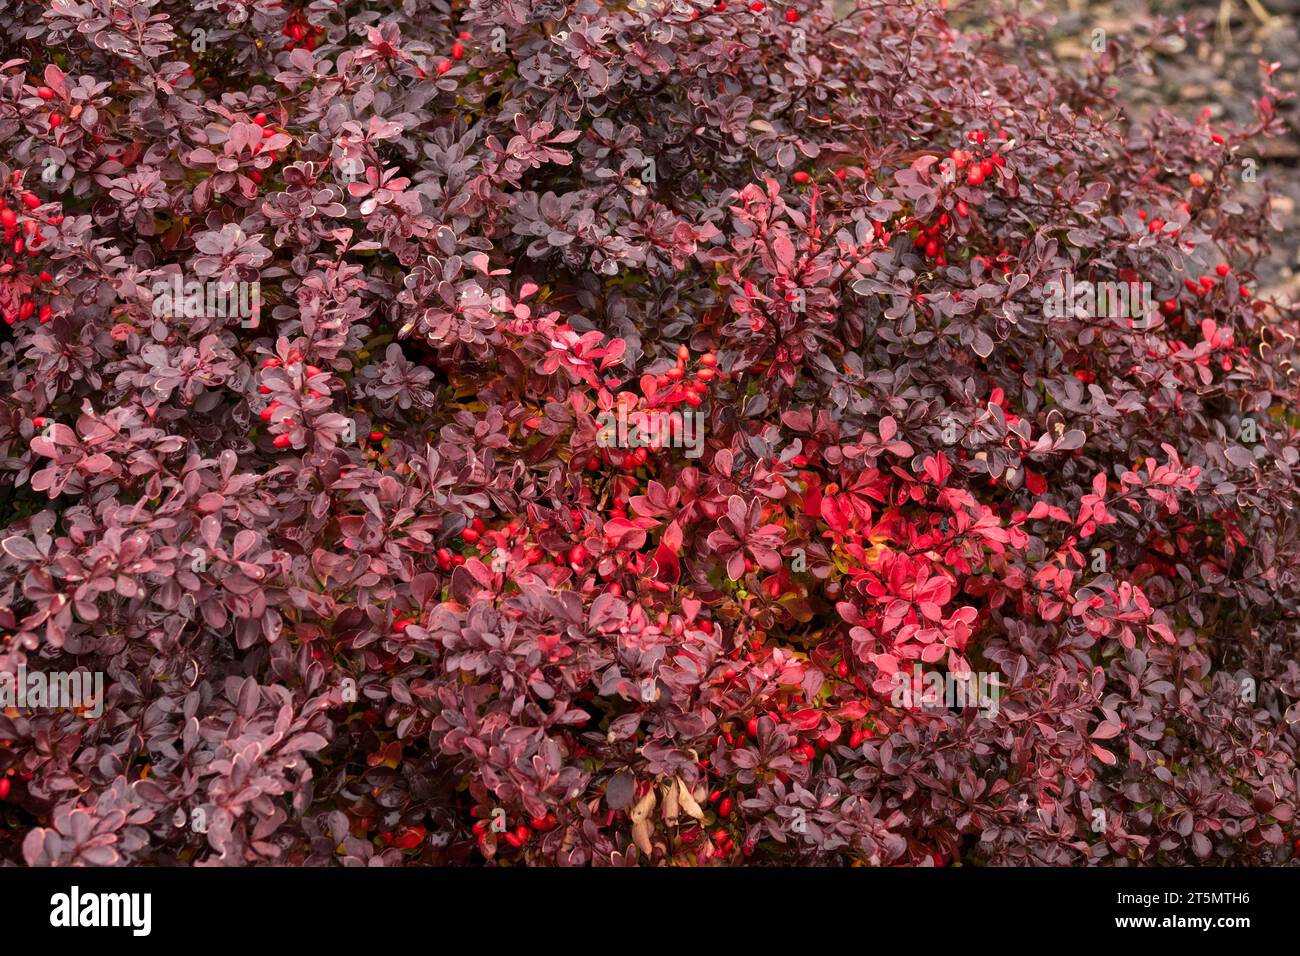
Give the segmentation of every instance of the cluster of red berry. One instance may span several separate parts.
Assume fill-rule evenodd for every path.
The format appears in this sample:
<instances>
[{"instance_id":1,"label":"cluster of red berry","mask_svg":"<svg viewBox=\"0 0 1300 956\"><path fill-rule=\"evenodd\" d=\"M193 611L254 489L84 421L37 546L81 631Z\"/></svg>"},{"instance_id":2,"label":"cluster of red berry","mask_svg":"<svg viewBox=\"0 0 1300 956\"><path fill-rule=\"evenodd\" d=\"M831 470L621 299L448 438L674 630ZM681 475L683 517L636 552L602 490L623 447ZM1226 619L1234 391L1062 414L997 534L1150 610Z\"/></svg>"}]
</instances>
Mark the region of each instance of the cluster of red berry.
<instances>
[{"instance_id":1,"label":"cluster of red berry","mask_svg":"<svg viewBox=\"0 0 1300 956\"><path fill-rule=\"evenodd\" d=\"M1189 278L1184 281L1184 285L1188 292L1197 297L1203 297L1209 293L1221 279L1227 278L1231 271L1230 267L1225 263L1221 263L1215 267L1217 276L1203 275L1196 279ZM1162 307L1167 314L1172 314L1177 311L1177 303L1173 300L1166 300ZM1241 286L1238 291L1243 300L1250 301L1251 295L1250 291L1246 286ZM1239 275L1238 280L1244 280L1247 276Z\"/></svg>"},{"instance_id":2,"label":"cluster of red berry","mask_svg":"<svg viewBox=\"0 0 1300 956\"><path fill-rule=\"evenodd\" d=\"M323 28L310 24L301 11L296 11L288 17L281 33L289 38L285 49L292 50L302 47L309 51L314 51L317 45L324 40L327 31Z\"/></svg>"},{"instance_id":3,"label":"cluster of red berry","mask_svg":"<svg viewBox=\"0 0 1300 956\"><path fill-rule=\"evenodd\" d=\"M458 34L458 39L453 42L450 51L450 59L445 58L439 61L436 66L436 73L440 76L445 74L451 70L454 61L461 61L465 54L464 41L468 41L472 37L468 31L463 31Z\"/></svg>"},{"instance_id":4,"label":"cluster of red berry","mask_svg":"<svg viewBox=\"0 0 1300 956\"><path fill-rule=\"evenodd\" d=\"M48 103L53 101L57 95L54 89L48 86L39 85L36 91L39 98ZM64 119L64 115L56 110L51 112L48 118L48 122L52 131L58 130L63 125Z\"/></svg>"},{"instance_id":5,"label":"cluster of red berry","mask_svg":"<svg viewBox=\"0 0 1300 956\"><path fill-rule=\"evenodd\" d=\"M657 390L653 398L654 407L671 406L683 403L697 409L702 403L711 381L715 380L725 380L726 376L716 368L717 361L715 353L709 352L700 356L694 378L690 377L686 366L692 354L687 345L683 344L678 347L676 364L656 378L656 389L668 391L662 394Z\"/></svg>"},{"instance_id":6,"label":"cluster of red berry","mask_svg":"<svg viewBox=\"0 0 1300 956\"><path fill-rule=\"evenodd\" d=\"M50 321L54 312L48 302L39 305L36 296L39 291L51 296L57 291L52 274L36 262L43 244L39 230L41 225L57 226L63 222L63 215L41 218L36 212L42 204L39 198L29 191L21 191L21 174L15 173L10 180L7 200L5 191L0 191L0 225L3 229L3 259L0 263L0 278L6 279L13 299L3 302L3 320L9 325L29 319L35 315L42 324Z\"/></svg>"},{"instance_id":7,"label":"cluster of red berry","mask_svg":"<svg viewBox=\"0 0 1300 956\"><path fill-rule=\"evenodd\" d=\"M1005 167L1005 157L995 149L984 149L987 139L985 130L976 130L969 133L967 138L975 150L953 149L944 162L945 177L951 177L954 188L960 186L975 190L996 177L999 169ZM942 212L935 220L926 224L914 219L903 221L902 228L915 231L912 235L915 246L938 266L947 266L951 250L945 244L959 236L959 231L947 212ZM997 264L988 256L976 254L973 258L981 261L986 269L999 268L1004 274L1010 271L1008 250L1002 249L996 254ZM966 219L971 215L970 203L959 197L953 208L958 219ZM1005 130L998 130L998 137L1002 140L1008 139Z\"/></svg>"},{"instance_id":8,"label":"cluster of red berry","mask_svg":"<svg viewBox=\"0 0 1300 956\"><path fill-rule=\"evenodd\" d=\"M512 847L520 849L530 841L535 833L544 833L556 827L557 820L554 814L548 813L543 816L530 818L528 824L519 824L513 828L508 828L500 832L503 840ZM493 832L492 819L483 817L481 808L476 806L470 808L470 815L476 820L472 828L477 843L481 848Z\"/></svg>"},{"instance_id":9,"label":"cluster of red berry","mask_svg":"<svg viewBox=\"0 0 1300 956\"><path fill-rule=\"evenodd\" d=\"M273 440L274 447L281 449L289 447L292 443L291 431L298 423L290 416L277 417L275 413L283 404L278 400L273 400L258 413L261 420L277 429L282 429ZM284 368L295 371L302 370L304 382L322 374L322 369L313 365L303 365L303 355L299 352L294 352L288 357L287 364L278 357L271 357L262 362L262 369ZM264 383L258 388L261 394L269 394L273 391L270 385ZM306 389L308 397L315 399L321 397L321 393L314 389Z\"/></svg>"},{"instance_id":10,"label":"cluster of red berry","mask_svg":"<svg viewBox=\"0 0 1300 956\"><path fill-rule=\"evenodd\" d=\"M542 546L531 540L531 532L519 521L511 521L503 529L488 529L481 517L475 517L461 533L461 539L465 544L476 547L480 558L486 558L498 551L511 554L517 546L522 548L521 560L524 565L531 566L544 563L548 553ZM555 564L567 563L572 570L579 572L584 568L589 557L587 549L581 544L576 544L568 548L557 550ZM442 554L448 549L440 549L438 553L438 564L444 571L464 563L464 555ZM573 509L572 517L575 523L581 524L582 516L578 509Z\"/></svg>"},{"instance_id":11,"label":"cluster of red berry","mask_svg":"<svg viewBox=\"0 0 1300 956\"><path fill-rule=\"evenodd\" d=\"M630 420L644 413L667 411L682 405L697 409L702 405L711 383L726 380L728 375L717 368L717 358L713 352L703 353L697 361L694 373L688 367L691 357L689 346L683 344L678 347L676 364L657 376L642 378L643 404L633 393L619 393L617 405ZM597 471L605 467L613 467L630 473L650 463L653 449L642 446L629 449L610 447L590 456L585 463L588 470Z\"/></svg>"},{"instance_id":12,"label":"cluster of red berry","mask_svg":"<svg viewBox=\"0 0 1300 956\"><path fill-rule=\"evenodd\" d=\"M978 189L985 181L994 178L997 170L1005 166L1005 157L995 148L991 150L984 149L987 141L987 133L982 129L969 132L966 137L972 145L979 148L974 152L967 150L952 150L949 155L955 178L960 179L964 169L967 185ZM998 139L1004 141L1009 139L1005 130L998 130ZM959 208L958 213L963 216L968 215Z\"/></svg>"},{"instance_id":13,"label":"cluster of red berry","mask_svg":"<svg viewBox=\"0 0 1300 956\"><path fill-rule=\"evenodd\" d=\"M270 126L266 113L257 113L252 121L263 129L263 140L269 139L278 132ZM247 177L256 184L261 185L263 181L263 173L257 169L247 171ZM251 152L255 155L259 154L263 148L263 143L254 143L251 147ZM272 150L268 155L273 163L280 159Z\"/></svg>"}]
</instances>

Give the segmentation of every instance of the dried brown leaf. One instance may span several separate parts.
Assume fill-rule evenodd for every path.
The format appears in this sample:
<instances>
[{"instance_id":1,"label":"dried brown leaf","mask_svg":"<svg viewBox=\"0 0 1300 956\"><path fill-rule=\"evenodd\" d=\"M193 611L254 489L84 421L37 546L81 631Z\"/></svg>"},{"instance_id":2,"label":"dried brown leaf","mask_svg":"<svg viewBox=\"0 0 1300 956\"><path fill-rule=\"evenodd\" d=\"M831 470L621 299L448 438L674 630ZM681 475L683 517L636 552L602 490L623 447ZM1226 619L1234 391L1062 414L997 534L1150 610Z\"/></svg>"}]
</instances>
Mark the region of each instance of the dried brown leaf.
<instances>
[{"instance_id":1,"label":"dried brown leaf","mask_svg":"<svg viewBox=\"0 0 1300 956\"><path fill-rule=\"evenodd\" d=\"M688 815L697 820L704 820L704 812L690 792L686 785L679 778L677 781L678 798L682 808Z\"/></svg>"}]
</instances>

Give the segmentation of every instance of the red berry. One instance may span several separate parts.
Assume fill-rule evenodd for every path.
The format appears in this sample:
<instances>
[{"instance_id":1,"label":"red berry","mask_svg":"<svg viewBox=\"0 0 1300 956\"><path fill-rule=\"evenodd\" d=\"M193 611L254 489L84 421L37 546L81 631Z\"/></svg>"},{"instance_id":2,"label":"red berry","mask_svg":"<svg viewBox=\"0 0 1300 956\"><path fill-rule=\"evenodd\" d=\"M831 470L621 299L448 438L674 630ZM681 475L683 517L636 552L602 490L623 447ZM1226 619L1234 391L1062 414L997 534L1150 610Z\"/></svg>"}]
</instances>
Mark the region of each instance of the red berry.
<instances>
[{"instance_id":1,"label":"red berry","mask_svg":"<svg viewBox=\"0 0 1300 956\"><path fill-rule=\"evenodd\" d=\"M282 434L277 436L273 441L274 448L285 448L289 446L291 442L290 436L286 434Z\"/></svg>"},{"instance_id":2,"label":"red berry","mask_svg":"<svg viewBox=\"0 0 1300 956\"><path fill-rule=\"evenodd\" d=\"M800 170L794 173L793 178L794 182L801 185L806 184L809 180L809 174L805 171Z\"/></svg>"},{"instance_id":3,"label":"red berry","mask_svg":"<svg viewBox=\"0 0 1300 956\"><path fill-rule=\"evenodd\" d=\"M30 209L35 209L41 205L40 199L32 193L28 192L23 194L22 199L25 205Z\"/></svg>"},{"instance_id":4,"label":"red berry","mask_svg":"<svg viewBox=\"0 0 1300 956\"><path fill-rule=\"evenodd\" d=\"M37 95L43 100L47 101L51 100L55 97L55 93L51 88L44 86L37 88Z\"/></svg>"},{"instance_id":5,"label":"red berry","mask_svg":"<svg viewBox=\"0 0 1300 956\"><path fill-rule=\"evenodd\" d=\"M787 22L792 23L799 21L799 13L795 10L792 9L785 12L785 18Z\"/></svg>"},{"instance_id":6,"label":"red berry","mask_svg":"<svg viewBox=\"0 0 1300 956\"><path fill-rule=\"evenodd\" d=\"M11 790L11 780L7 777L2 777L0 780L0 800L6 800L10 794Z\"/></svg>"},{"instance_id":7,"label":"red berry","mask_svg":"<svg viewBox=\"0 0 1300 956\"><path fill-rule=\"evenodd\" d=\"M399 833L393 844L397 848L405 850L415 849L423 842L426 832L422 826L405 828Z\"/></svg>"},{"instance_id":8,"label":"red berry","mask_svg":"<svg viewBox=\"0 0 1300 956\"><path fill-rule=\"evenodd\" d=\"M458 60L462 59L464 54L464 47L462 43L456 40L451 47L451 54L453 59Z\"/></svg>"},{"instance_id":9,"label":"red berry","mask_svg":"<svg viewBox=\"0 0 1300 956\"><path fill-rule=\"evenodd\" d=\"M967 179L970 186L980 186L985 179L985 175L980 167L972 165L969 169Z\"/></svg>"},{"instance_id":10,"label":"red berry","mask_svg":"<svg viewBox=\"0 0 1300 956\"><path fill-rule=\"evenodd\" d=\"M1226 277L1231 270L1227 264L1222 263L1216 266L1216 272L1221 277Z\"/></svg>"},{"instance_id":11,"label":"red berry","mask_svg":"<svg viewBox=\"0 0 1300 956\"><path fill-rule=\"evenodd\" d=\"M49 117L49 125L53 128L57 128L62 125L63 117L61 114L55 113Z\"/></svg>"},{"instance_id":12,"label":"red berry","mask_svg":"<svg viewBox=\"0 0 1300 956\"><path fill-rule=\"evenodd\" d=\"M260 127L265 127L268 121L268 116L264 113L257 113L253 119L253 122Z\"/></svg>"}]
</instances>

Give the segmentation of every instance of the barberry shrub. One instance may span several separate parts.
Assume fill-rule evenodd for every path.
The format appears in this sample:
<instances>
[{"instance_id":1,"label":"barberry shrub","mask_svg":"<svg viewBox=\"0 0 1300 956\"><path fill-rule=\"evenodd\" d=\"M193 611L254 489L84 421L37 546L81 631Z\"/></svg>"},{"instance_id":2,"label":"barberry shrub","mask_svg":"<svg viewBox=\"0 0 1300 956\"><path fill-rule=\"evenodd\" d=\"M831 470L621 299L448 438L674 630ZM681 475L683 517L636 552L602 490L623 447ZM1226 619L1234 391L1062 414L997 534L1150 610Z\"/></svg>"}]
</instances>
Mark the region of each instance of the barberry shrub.
<instances>
[{"instance_id":1,"label":"barberry shrub","mask_svg":"<svg viewBox=\"0 0 1300 956\"><path fill-rule=\"evenodd\" d=\"M0 307L1 671L104 675L103 698L68 706L6 706L0 718L0 857L29 865L108 864L1258 864L1291 859L1300 678L1295 314L1258 298L1252 267L1267 249L1267 184L1242 182L1255 139L1280 130L1267 66L1249 126L1162 114L1140 126L1123 112L1124 76L1160 35L1120 37L1071 64L1034 51L1035 24L988 5L968 24L930 3L866 0L846 14L809 2L646 0L362 4L351 0L58 0L19 4L0 28ZM1064 284L1149 288L1152 310L1049 306ZM682 427L645 447L623 425L659 415Z\"/></svg>"}]
</instances>

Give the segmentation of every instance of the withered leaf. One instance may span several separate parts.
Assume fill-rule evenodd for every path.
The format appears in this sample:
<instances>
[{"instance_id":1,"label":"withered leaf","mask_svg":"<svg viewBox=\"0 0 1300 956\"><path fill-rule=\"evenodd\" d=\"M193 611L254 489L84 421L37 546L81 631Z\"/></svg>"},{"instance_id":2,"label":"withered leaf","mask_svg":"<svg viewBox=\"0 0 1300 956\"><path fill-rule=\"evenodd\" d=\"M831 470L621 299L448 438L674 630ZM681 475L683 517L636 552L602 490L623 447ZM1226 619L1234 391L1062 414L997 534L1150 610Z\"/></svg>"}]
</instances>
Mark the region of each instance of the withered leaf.
<instances>
[{"instance_id":1,"label":"withered leaf","mask_svg":"<svg viewBox=\"0 0 1300 956\"><path fill-rule=\"evenodd\" d=\"M634 823L632 830L633 841L643 854L651 856L653 852L653 847L650 838L653 831L653 825L648 819L641 819Z\"/></svg>"},{"instance_id":2,"label":"withered leaf","mask_svg":"<svg viewBox=\"0 0 1300 956\"><path fill-rule=\"evenodd\" d=\"M678 778L677 783L678 798L682 809L690 816L697 820L703 820L704 816L704 812L696 801L683 781Z\"/></svg>"},{"instance_id":3,"label":"withered leaf","mask_svg":"<svg viewBox=\"0 0 1300 956\"><path fill-rule=\"evenodd\" d=\"M630 817L633 823L638 823L647 819L656 806L657 800L654 788L652 787L630 812Z\"/></svg>"}]
</instances>

